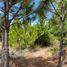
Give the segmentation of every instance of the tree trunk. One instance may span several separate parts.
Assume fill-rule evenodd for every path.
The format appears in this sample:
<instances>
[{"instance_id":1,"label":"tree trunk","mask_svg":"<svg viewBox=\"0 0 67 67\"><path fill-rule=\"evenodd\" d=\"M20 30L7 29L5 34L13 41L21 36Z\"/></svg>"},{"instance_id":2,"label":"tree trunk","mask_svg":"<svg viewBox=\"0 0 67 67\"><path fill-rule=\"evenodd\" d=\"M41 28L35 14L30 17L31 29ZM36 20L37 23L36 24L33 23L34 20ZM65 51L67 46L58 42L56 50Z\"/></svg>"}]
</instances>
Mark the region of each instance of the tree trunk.
<instances>
[{"instance_id":1,"label":"tree trunk","mask_svg":"<svg viewBox=\"0 0 67 67\"><path fill-rule=\"evenodd\" d=\"M63 47L64 43L63 45L64 37L64 21L62 17L61 22L61 36L59 49L59 56L58 60L59 58L57 67L62 67L62 57Z\"/></svg>"},{"instance_id":2,"label":"tree trunk","mask_svg":"<svg viewBox=\"0 0 67 67\"><path fill-rule=\"evenodd\" d=\"M3 28L2 31L2 67L9 67L9 54L8 41L8 30Z\"/></svg>"},{"instance_id":3,"label":"tree trunk","mask_svg":"<svg viewBox=\"0 0 67 67\"><path fill-rule=\"evenodd\" d=\"M4 0L4 20L2 28L2 67L9 67L9 52L8 39L9 26L9 19L8 21L9 15L9 0Z\"/></svg>"}]
</instances>

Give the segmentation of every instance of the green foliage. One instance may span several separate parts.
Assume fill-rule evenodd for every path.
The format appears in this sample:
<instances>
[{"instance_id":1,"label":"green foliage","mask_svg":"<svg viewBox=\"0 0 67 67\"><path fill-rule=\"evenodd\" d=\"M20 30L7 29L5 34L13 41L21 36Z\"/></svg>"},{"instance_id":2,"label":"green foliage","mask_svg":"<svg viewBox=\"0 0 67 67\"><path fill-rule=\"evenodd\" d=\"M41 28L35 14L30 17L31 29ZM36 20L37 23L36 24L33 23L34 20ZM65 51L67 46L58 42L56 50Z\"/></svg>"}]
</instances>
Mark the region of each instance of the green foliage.
<instances>
[{"instance_id":1,"label":"green foliage","mask_svg":"<svg viewBox=\"0 0 67 67\"><path fill-rule=\"evenodd\" d=\"M36 35L37 33L36 33L36 29L35 30L33 26L31 26L30 24L25 25L23 23L21 24L21 22L17 20L15 20L12 25L10 26L10 31L9 31L9 45L13 47L16 47L16 44L17 44L17 40L19 40L18 45L20 45L21 48L23 48L23 47L28 47L33 44L36 38L38 36ZM17 23L15 24L15 22ZM19 23L19 24L18 24ZM18 26L19 25L19 26Z\"/></svg>"},{"instance_id":2,"label":"green foliage","mask_svg":"<svg viewBox=\"0 0 67 67\"><path fill-rule=\"evenodd\" d=\"M10 27L9 36L9 45L12 47L17 47L15 46L19 45L19 47L23 48L32 47L36 46L36 44L46 45L50 45L52 42L51 43L52 35L48 29L48 26L45 26L45 23L42 27L40 23L39 25L39 21L37 24L33 25L31 25L31 22L26 22L26 24L23 24L25 23L18 21L20 20L14 20ZM41 40L42 44L40 43L35 43L38 39L38 41ZM42 41L43 41L43 42L42 43Z\"/></svg>"},{"instance_id":3,"label":"green foliage","mask_svg":"<svg viewBox=\"0 0 67 67\"><path fill-rule=\"evenodd\" d=\"M56 39L58 39L56 38L60 39L60 35L61 33L60 28L60 24L61 22L59 16L58 16L54 14L53 15L51 19L46 22L45 18L46 20L46 15L48 11L51 11L46 7L50 6L48 7L51 8L50 5L50 1L51 1L53 0L47 1L49 0L41 0L41 1L38 7L34 12L33 9L33 8L35 4L36 3L30 4L31 2L31 0L26 0L28 1L24 0L23 0L22 5L23 7L19 13L18 12L17 18L17 19L16 19L12 22L10 26L9 37L9 45L12 47L16 47L17 45L17 43L20 47L24 48L28 47L33 46L36 44L40 44L41 46L41 44L46 45L54 44ZM58 14L62 16L63 15L65 15L67 7L66 9L66 0L62 1L61 0L57 1L56 0L52 2L56 4L56 9L58 13ZM32 14L34 14L39 17L39 19L38 23L37 23L34 25L32 25L30 21L28 21L32 19L27 17L31 15ZM64 36L65 41L63 42L67 43L67 35L66 37L67 31L67 27L66 18L65 21L65 27L64 25L65 31L64 29L65 38ZM63 14L62 11L62 5L64 9L63 10ZM22 23L19 19L23 19ZM1 26L3 24L1 23L0 23ZM18 19L19 16L20 18ZM38 42L40 43L35 43ZM1 32L0 34L1 36ZM46 8L48 9L45 9Z\"/></svg>"}]
</instances>

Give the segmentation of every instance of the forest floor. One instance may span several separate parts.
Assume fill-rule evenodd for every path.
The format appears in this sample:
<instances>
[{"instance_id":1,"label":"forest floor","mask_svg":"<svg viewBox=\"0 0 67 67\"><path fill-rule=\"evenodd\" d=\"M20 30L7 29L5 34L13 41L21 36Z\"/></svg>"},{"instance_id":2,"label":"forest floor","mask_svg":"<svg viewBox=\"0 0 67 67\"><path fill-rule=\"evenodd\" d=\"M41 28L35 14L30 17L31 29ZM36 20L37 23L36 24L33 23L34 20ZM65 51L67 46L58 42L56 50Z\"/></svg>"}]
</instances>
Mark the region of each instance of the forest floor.
<instances>
[{"instance_id":1,"label":"forest floor","mask_svg":"<svg viewBox=\"0 0 67 67\"><path fill-rule=\"evenodd\" d=\"M53 56L50 50L50 47L46 47L48 48L39 48L31 50L26 49L22 51L18 51L14 53L13 52L10 52L14 54L10 54L12 55L14 55L10 57L10 67L56 67L57 65L58 60L57 57ZM63 67L67 67L67 61L65 61L63 65Z\"/></svg>"},{"instance_id":2,"label":"forest floor","mask_svg":"<svg viewBox=\"0 0 67 67\"><path fill-rule=\"evenodd\" d=\"M19 50L17 51L13 49L10 48L10 61L9 65L11 65L8 67L56 67L58 61L57 57L53 56L50 50L50 47L46 47L48 48L43 48L29 49ZM63 67L67 67L67 62L64 62ZM1 66L0 65L0 67L1 67Z\"/></svg>"}]
</instances>

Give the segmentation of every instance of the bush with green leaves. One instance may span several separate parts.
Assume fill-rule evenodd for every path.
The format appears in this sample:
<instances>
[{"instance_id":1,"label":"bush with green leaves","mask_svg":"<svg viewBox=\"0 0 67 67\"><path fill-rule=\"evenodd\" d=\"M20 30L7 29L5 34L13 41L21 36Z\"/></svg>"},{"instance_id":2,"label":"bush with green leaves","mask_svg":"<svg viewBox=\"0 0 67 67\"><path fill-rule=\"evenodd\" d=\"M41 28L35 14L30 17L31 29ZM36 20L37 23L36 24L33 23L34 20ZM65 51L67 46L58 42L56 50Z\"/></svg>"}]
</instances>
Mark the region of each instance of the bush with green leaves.
<instances>
[{"instance_id":1,"label":"bush with green leaves","mask_svg":"<svg viewBox=\"0 0 67 67\"><path fill-rule=\"evenodd\" d=\"M49 29L48 28L48 23L45 25L41 26L39 22L33 25L31 25L31 22L25 22L25 24L22 22L18 20L13 20L15 21L11 24L9 34L9 46L13 47L17 47L24 48L34 47L38 45L39 46L48 46L55 43L54 41L56 40L56 39Z\"/></svg>"},{"instance_id":2,"label":"bush with green leaves","mask_svg":"<svg viewBox=\"0 0 67 67\"><path fill-rule=\"evenodd\" d=\"M32 45L33 45L34 42L37 37L37 27L35 26L31 26L29 23L25 25L21 22L17 20L16 19L10 27L9 36L9 46L13 47L17 47L16 46L23 48L30 47ZM18 46L18 45L19 45L20 46Z\"/></svg>"}]
</instances>

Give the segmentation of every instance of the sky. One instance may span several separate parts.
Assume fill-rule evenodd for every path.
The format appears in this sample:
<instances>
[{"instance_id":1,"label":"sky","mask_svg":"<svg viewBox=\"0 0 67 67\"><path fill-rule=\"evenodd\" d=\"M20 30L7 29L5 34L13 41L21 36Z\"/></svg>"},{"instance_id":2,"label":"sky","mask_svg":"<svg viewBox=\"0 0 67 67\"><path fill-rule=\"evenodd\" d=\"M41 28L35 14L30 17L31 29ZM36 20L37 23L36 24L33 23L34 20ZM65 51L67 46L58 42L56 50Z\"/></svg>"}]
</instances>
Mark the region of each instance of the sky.
<instances>
[{"instance_id":1,"label":"sky","mask_svg":"<svg viewBox=\"0 0 67 67\"><path fill-rule=\"evenodd\" d=\"M36 10L39 5L40 1L41 0L34 0L32 1L36 3L35 4L33 8L33 10ZM3 14L4 15L2 11L1 12L1 7L3 10L4 5L3 2L0 2L0 18ZM47 15L47 19L50 19L52 17L52 13L48 12ZM18 4L14 5L17 7L14 7L17 9L14 9L16 12L18 7L19 9L19 5ZM10 13L9 18L10 20L12 17ZM38 18L37 18L33 23L38 21ZM3 0L0 0L1 1Z\"/></svg>"},{"instance_id":2,"label":"sky","mask_svg":"<svg viewBox=\"0 0 67 67\"><path fill-rule=\"evenodd\" d=\"M1 12L2 9L1 8L5 7L4 6L3 2L0 2L0 15L1 17L3 14L2 10Z\"/></svg>"}]
</instances>

